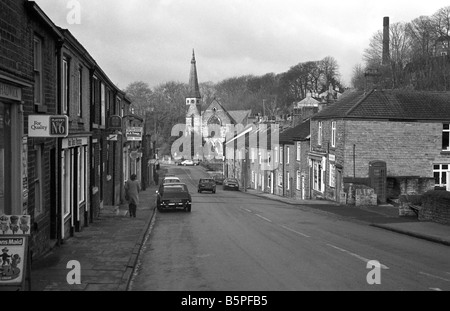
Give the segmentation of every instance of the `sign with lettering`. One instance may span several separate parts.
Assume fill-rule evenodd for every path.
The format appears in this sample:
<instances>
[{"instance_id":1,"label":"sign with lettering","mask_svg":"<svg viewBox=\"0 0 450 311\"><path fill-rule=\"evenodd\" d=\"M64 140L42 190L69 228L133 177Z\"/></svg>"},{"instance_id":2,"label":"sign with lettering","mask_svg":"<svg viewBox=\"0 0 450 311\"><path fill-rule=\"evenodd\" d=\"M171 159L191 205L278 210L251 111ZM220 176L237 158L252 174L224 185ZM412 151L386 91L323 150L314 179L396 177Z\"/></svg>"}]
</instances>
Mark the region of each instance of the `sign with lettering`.
<instances>
[{"instance_id":1,"label":"sign with lettering","mask_svg":"<svg viewBox=\"0 0 450 311\"><path fill-rule=\"evenodd\" d=\"M26 257L27 251L27 237L0 236L0 285L5 285L10 286L19 285L23 283L25 278L23 277L26 275L25 270Z\"/></svg>"},{"instance_id":2,"label":"sign with lettering","mask_svg":"<svg viewBox=\"0 0 450 311\"><path fill-rule=\"evenodd\" d=\"M336 160L335 155L331 154L330 154L329 155L329 161L331 162L335 162L335 158Z\"/></svg>"},{"instance_id":3,"label":"sign with lettering","mask_svg":"<svg viewBox=\"0 0 450 311\"><path fill-rule=\"evenodd\" d=\"M142 141L143 127L131 127L126 129L126 136L128 141Z\"/></svg>"},{"instance_id":4,"label":"sign with lettering","mask_svg":"<svg viewBox=\"0 0 450 311\"><path fill-rule=\"evenodd\" d=\"M73 137L69 138L63 139L62 144L62 148L65 149L83 146L86 145L88 145L88 138L86 137Z\"/></svg>"},{"instance_id":5,"label":"sign with lettering","mask_svg":"<svg viewBox=\"0 0 450 311\"><path fill-rule=\"evenodd\" d=\"M45 138L50 137L67 137L69 133L69 124L67 116L45 115L30 115L28 122L28 137L41 137Z\"/></svg>"},{"instance_id":6,"label":"sign with lettering","mask_svg":"<svg viewBox=\"0 0 450 311\"><path fill-rule=\"evenodd\" d=\"M22 95L21 88L8 84L7 84L0 82L0 97L20 101L22 100Z\"/></svg>"},{"instance_id":7,"label":"sign with lettering","mask_svg":"<svg viewBox=\"0 0 450 311\"><path fill-rule=\"evenodd\" d=\"M121 130L122 128L122 118L120 116L114 115L115 116L111 116L109 120L109 124L108 128L112 130Z\"/></svg>"},{"instance_id":8,"label":"sign with lettering","mask_svg":"<svg viewBox=\"0 0 450 311\"><path fill-rule=\"evenodd\" d=\"M118 141L118 134L112 134L108 136L107 140L110 141Z\"/></svg>"}]
</instances>

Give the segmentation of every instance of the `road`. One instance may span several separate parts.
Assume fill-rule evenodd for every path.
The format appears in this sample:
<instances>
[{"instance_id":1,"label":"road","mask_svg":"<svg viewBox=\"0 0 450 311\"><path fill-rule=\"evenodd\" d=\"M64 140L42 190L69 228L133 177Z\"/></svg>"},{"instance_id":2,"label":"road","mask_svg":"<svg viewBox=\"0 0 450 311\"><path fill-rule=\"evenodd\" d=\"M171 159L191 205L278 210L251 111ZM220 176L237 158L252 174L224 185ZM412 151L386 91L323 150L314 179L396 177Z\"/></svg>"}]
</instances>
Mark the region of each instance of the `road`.
<instances>
[{"instance_id":1,"label":"road","mask_svg":"<svg viewBox=\"0 0 450 311\"><path fill-rule=\"evenodd\" d=\"M357 223L336 218L237 191L223 191L219 185L216 194L208 193L198 194L196 190L198 179L208 174L200 167L180 167L170 166L168 172L178 176L187 183L193 197L192 213L186 213L181 211L156 214L152 228L145 245L130 288L136 291L324 291L332 290L347 291L361 290L376 291L391 291L412 290L416 291L441 290L450 291L450 251L449 247ZM374 259L381 265L378 274L375 266L367 264ZM380 284L368 284L368 280L378 280Z\"/></svg>"}]
</instances>

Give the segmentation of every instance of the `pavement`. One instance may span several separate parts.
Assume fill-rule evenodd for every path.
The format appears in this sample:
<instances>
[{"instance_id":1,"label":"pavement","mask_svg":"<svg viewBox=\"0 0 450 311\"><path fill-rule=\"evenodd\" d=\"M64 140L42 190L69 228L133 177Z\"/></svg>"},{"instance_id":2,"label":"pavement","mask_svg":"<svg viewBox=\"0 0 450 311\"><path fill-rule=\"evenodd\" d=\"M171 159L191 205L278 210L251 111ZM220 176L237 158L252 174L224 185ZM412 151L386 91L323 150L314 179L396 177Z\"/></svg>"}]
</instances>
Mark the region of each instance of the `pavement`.
<instances>
[{"instance_id":1,"label":"pavement","mask_svg":"<svg viewBox=\"0 0 450 311\"><path fill-rule=\"evenodd\" d=\"M63 244L54 248L46 255L33 261L31 272L31 291L124 291L128 290L142 245L149 230L156 211L154 204L156 186L152 186L140 193L140 204L138 208L136 218L129 218L127 205L122 205L118 207L107 207L102 210L99 218L69 239ZM450 226L428 222L419 222L417 218L405 217L399 217L398 209L391 205L358 208L353 206L341 206L334 202L322 200L312 200L300 201L247 189L247 194L286 203L300 209L380 228L450 246ZM73 260L79 261L81 270L81 284L70 285L67 280L73 275L73 267L67 264Z\"/></svg>"},{"instance_id":2,"label":"pavement","mask_svg":"<svg viewBox=\"0 0 450 311\"><path fill-rule=\"evenodd\" d=\"M54 248L44 256L33 260L31 271L31 291L126 291L131 280L141 247L155 213L154 203L157 186L152 186L140 193L140 203L137 209L136 218L130 218L127 204L105 207L101 211L99 217L80 232L76 232L74 236L68 239L61 245ZM80 262L80 284L69 285L67 279L70 278L75 279L73 272L74 266L67 263L74 260Z\"/></svg>"}]
</instances>

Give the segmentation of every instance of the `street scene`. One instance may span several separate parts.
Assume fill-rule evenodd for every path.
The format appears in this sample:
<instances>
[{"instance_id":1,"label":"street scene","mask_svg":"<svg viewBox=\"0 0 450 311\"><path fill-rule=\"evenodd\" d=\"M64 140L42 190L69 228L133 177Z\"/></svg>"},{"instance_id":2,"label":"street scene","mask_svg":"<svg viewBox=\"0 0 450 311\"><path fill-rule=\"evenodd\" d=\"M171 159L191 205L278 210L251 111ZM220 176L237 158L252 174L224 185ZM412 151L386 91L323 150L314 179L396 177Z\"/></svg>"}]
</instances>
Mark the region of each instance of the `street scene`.
<instances>
[{"instance_id":1,"label":"street scene","mask_svg":"<svg viewBox=\"0 0 450 311\"><path fill-rule=\"evenodd\" d=\"M169 301L175 307L273 307L281 301L268 292L341 291L450 291L450 7L445 1L394 3L385 0L312 3L291 0L265 1L254 7L243 1L108 1L108 14L103 12L104 2L83 0L0 0L0 291L78 291L165 292L177 294ZM321 12L320 24L313 12Z\"/></svg>"}]
</instances>

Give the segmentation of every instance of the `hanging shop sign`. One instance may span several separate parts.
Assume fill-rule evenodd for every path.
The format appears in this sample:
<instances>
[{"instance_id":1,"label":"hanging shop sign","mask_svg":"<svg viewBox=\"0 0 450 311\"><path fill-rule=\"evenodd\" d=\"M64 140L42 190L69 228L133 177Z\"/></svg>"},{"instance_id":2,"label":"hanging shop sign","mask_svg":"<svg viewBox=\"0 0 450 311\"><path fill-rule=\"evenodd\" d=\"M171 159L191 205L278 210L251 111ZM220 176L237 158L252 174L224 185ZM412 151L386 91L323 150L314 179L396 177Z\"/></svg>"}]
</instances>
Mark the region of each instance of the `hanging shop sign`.
<instances>
[{"instance_id":1,"label":"hanging shop sign","mask_svg":"<svg viewBox=\"0 0 450 311\"><path fill-rule=\"evenodd\" d=\"M67 116L49 115L30 115L28 122L28 137L40 137L44 138L51 137L67 137L69 133L69 121Z\"/></svg>"},{"instance_id":2,"label":"hanging shop sign","mask_svg":"<svg viewBox=\"0 0 450 311\"><path fill-rule=\"evenodd\" d=\"M108 129L113 130L121 130L122 128L122 118L120 116L114 115L109 118L109 124Z\"/></svg>"},{"instance_id":3,"label":"hanging shop sign","mask_svg":"<svg viewBox=\"0 0 450 311\"><path fill-rule=\"evenodd\" d=\"M131 127L126 129L126 137L128 141L142 141L143 127Z\"/></svg>"},{"instance_id":4,"label":"hanging shop sign","mask_svg":"<svg viewBox=\"0 0 450 311\"><path fill-rule=\"evenodd\" d=\"M0 268L0 286L19 286L24 283L26 272L25 272L27 260L27 238L23 236L18 237L8 236L0 236L0 259L1 263Z\"/></svg>"}]
</instances>

